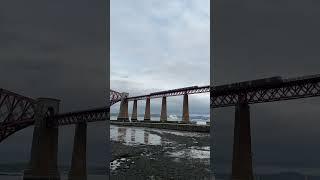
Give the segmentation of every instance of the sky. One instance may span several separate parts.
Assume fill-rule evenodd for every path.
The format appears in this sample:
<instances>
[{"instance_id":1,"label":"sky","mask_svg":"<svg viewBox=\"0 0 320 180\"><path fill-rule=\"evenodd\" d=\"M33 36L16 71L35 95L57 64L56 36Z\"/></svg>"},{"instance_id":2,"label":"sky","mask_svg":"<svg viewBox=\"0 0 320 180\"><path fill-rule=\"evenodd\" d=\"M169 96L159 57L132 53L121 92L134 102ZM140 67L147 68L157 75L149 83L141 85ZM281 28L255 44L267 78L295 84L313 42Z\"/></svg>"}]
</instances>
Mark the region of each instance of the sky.
<instances>
[{"instance_id":1,"label":"sky","mask_svg":"<svg viewBox=\"0 0 320 180\"><path fill-rule=\"evenodd\" d=\"M87 109L106 105L106 54L106 6L104 1L78 0L58 0L54 1L46 0L1 0L0 5L0 87L31 98L46 97L61 99L61 112ZM11 162L27 162L29 158L33 127L22 130L0 143L0 154L5 155L0 157L0 164ZM106 164L101 155L106 155L104 150L106 126L99 124L92 124L88 126L90 146L88 156L88 162ZM70 163L72 147L74 126L68 126L60 128L59 145L59 163Z\"/></svg>"},{"instance_id":2,"label":"sky","mask_svg":"<svg viewBox=\"0 0 320 180\"><path fill-rule=\"evenodd\" d=\"M319 74L320 60L320 38L319 34L320 28L320 2L309 0L293 0L289 1L283 0L245 0L241 1L235 0L228 0L224 1L216 1L215 8L215 23L214 36L215 54L213 63L214 83L221 84L280 75L284 78L315 74ZM297 100L251 105L251 121L254 167L261 165L265 167L270 165L288 168L302 168L319 167L320 159L318 155L320 148L318 140L320 136L319 126L320 98L310 98ZM224 161L231 158L234 115L234 108L223 108L214 110L212 120L215 124L216 153L215 160Z\"/></svg>"},{"instance_id":3,"label":"sky","mask_svg":"<svg viewBox=\"0 0 320 180\"><path fill-rule=\"evenodd\" d=\"M121 92L128 92L131 96L147 94L152 92L198 85L209 85L210 81L210 15L209 0L172 0L168 1L158 0L137 0L133 1L125 0L111 0L111 47L110 51L111 55L110 66L111 66L110 83L111 89ZM195 95L190 98L190 111L196 113L205 113L209 112L209 94L204 94L199 96ZM179 112L182 107L182 97L168 99L169 106L168 111ZM155 113L160 113L160 100L152 100L151 111ZM144 102L138 102L138 109L140 113L143 113ZM119 103L112 108L112 112L117 112L119 107Z\"/></svg>"},{"instance_id":4,"label":"sky","mask_svg":"<svg viewBox=\"0 0 320 180\"><path fill-rule=\"evenodd\" d=\"M105 12L105 8L100 8L101 3L84 0L77 1L75 9L74 4L75 0L66 2L61 0L54 2L37 0L33 0L29 2L18 0L5 0L0 2L0 7L1 13L0 20L1 24L0 37L0 58L1 64L0 68L1 74L0 78L1 88L7 89L33 98L44 97L50 97L60 99L62 103L61 111L68 111L84 109L91 107L102 106L105 104L103 98L105 94L104 90L106 85L106 65L105 32L105 17L101 15Z\"/></svg>"}]
</instances>

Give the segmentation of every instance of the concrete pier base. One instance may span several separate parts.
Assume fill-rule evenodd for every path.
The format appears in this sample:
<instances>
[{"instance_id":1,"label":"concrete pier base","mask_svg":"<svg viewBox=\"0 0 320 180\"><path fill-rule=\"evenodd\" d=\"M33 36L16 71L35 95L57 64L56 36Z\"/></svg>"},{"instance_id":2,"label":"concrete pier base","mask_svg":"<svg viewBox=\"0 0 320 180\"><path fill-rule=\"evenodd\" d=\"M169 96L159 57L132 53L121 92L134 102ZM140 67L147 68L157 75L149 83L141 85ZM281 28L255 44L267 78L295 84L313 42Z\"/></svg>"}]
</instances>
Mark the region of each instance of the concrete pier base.
<instances>
[{"instance_id":1,"label":"concrete pier base","mask_svg":"<svg viewBox=\"0 0 320 180\"><path fill-rule=\"evenodd\" d=\"M189 105L188 98L188 94L185 94L183 97L183 107L182 122L185 123L190 123L189 114Z\"/></svg>"},{"instance_id":2,"label":"concrete pier base","mask_svg":"<svg viewBox=\"0 0 320 180\"><path fill-rule=\"evenodd\" d=\"M253 180L252 156L251 149L251 144L250 121L250 108L248 104L238 104L236 107L235 115L234 136L233 154L232 169L232 180Z\"/></svg>"},{"instance_id":3,"label":"concrete pier base","mask_svg":"<svg viewBox=\"0 0 320 180\"><path fill-rule=\"evenodd\" d=\"M87 135L87 126L86 122L83 122L76 125L74 140L73 150L71 168L70 170L68 179L71 180L87 180L87 176L86 157Z\"/></svg>"},{"instance_id":4,"label":"concrete pier base","mask_svg":"<svg viewBox=\"0 0 320 180\"><path fill-rule=\"evenodd\" d=\"M133 122L137 122L138 118L137 120L138 117L136 116L138 116L137 111L137 100L134 100L132 113L131 120Z\"/></svg>"},{"instance_id":5,"label":"concrete pier base","mask_svg":"<svg viewBox=\"0 0 320 180\"><path fill-rule=\"evenodd\" d=\"M149 122L150 122L151 118L150 109L150 98L149 96L146 100L146 105L145 110L144 121Z\"/></svg>"},{"instance_id":6,"label":"concrete pier base","mask_svg":"<svg viewBox=\"0 0 320 180\"><path fill-rule=\"evenodd\" d=\"M55 99L43 98L39 98L37 104L35 111L35 124L34 128L32 145L31 150L31 155L28 167L24 172L23 179L26 180L33 180L37 179L46 180L60 180L60 175L58 171L57 161L58 145L58 127L48 127L48 124L51 119L46 118L58 113L59 111L59 105L60 101Z\"/></svg>"},{"instance_id":7,"label":"concrete pier base","mask_svg":"<svg viewBox=\"0 0 320 180\"><path fill-rule=\"evenodd\" d=\"M125 99L124 99L121 101L119 114L117 120L120 121L125 122L129 122L128 111L128 101Z\"/></svg>"},{"instance_id":8,"label":"concrete pier base","mask_svg":"<svg viewBox=\"0 0 320 180\"><path fill-rule=\"evenodd\" d=\"M163 97L162 100L161 113L160 117L160 121L164 123L167 122L167 97Z\"/></svg>"}]
</instances>

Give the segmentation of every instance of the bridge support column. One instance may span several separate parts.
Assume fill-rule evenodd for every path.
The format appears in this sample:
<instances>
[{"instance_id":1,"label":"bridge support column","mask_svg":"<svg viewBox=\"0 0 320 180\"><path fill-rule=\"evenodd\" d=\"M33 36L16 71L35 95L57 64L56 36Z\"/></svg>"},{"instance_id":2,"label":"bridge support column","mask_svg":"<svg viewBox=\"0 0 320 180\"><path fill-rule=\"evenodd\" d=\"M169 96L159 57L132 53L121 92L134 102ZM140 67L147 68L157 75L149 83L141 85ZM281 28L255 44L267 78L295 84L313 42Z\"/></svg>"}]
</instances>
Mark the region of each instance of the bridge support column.
<instances>
[{"instance_id":1,"label":"bridge support column","mask_svg":"<svg viewBox=\"0 0 320 180\"><path fill-rule=\"evenodd\" d=\"M121 101L120 107L120 111L117 119L119 121L124 121L128 122L129 121L128 112L128 100L124 99Z\"/></svg>"},{"instance_id":2,"label":"bridge support column","mask_svg":"<svg viewBox=\"0 0 320 180\"><path fill-rule=\"evenodd\" d=\"M149 122L151 120L150 109L150 97L147 97L146 102L145 113L144 117L144 121Z\"/></svg>"},{"instance_id":3,"label":"bridge support column","mask_svg":"<svg viewBox=\"0 0 320 180\"><path fill-rule=\"evenodd\" d=\"M73 150L71 168L69 174L69 180L86 180L87 178L86 156L87 136L87 124L86 122L82 122L76 125L74 140Z\"/></svg>"},{"instance_id":4,"label":"bridge support column","mask_svg":"<svg viewBox=\"0 0 320 180\"><path fill-rule=\"evenodd\" d=\"M189 115L189 105L188 98L188 94L184 94L183 101L183 107L182 122L184 123L188 123L190 122Z\"/></svg>"},{"instance_id":5,"label":"bridge support column","mask_svg":"<svg viewBox=\"0 0 320 180\"><path fill-rule=\"evenodd\" d=\"M248 104L238 104L236 107L235 115L234 138L233 152L232 171L232 179L235 180L253 180L252 156L251 153L251 144L250 121L250 108Z\"/></svg>"},{"instance_id":6,"label":"bridge support column","mask_svg":"<svg viewBox=\"0 0 320 180\"><path fill-rule=\"evenodd\" d=\"M28 167L24 172L23 179L26 180L32 180L36 179L47 180L60 180L60 175L58 171L57 161L58 145L58 127L49 127L48 124L50 119L46 118L49 113L49 117L59 112L59 105L60 101L55 99L43 98L38 98L37 101L37 105L35 109L35 123L33 135L33 140L31 150L31 155Z\"/></svg>"},{"instance_id":7,"label":"bridge support column","mask_svg":"<svg viewBox=\"0 0 320 180\"><path fill-rule=\"evenodd\" d=\"M161 110L160 121L163 122L167 122L167 97L163 97L162 100L162 105Z\"/></svg>"},{"instance_id":8,"label":"bridge support column","mask_svg":"<svg viewBox=\"0 0 320 180\"><path fill-rule=\"evenodd\" d=\"M137 120L137 100L134 100L132 114L131 120L132 122L136 122Z\"/></svg>"}]
</instances>

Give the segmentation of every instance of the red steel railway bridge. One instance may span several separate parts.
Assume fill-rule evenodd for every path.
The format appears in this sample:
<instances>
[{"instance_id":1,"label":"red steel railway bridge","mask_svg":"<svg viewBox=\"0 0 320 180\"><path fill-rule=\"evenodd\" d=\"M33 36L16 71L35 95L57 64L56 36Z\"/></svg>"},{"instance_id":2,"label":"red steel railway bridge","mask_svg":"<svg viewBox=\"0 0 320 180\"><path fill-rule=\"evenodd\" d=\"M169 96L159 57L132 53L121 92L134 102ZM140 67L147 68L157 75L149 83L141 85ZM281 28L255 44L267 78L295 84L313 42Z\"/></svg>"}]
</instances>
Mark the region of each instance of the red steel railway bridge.
<instances>
[{"instance_id":1,"label":"red steel railway bridge","mask_svg":"<svg viewBox=\"0 0 320 180\"><path fill-rule=\"evenodd\" d=\"M120 110L117 120L123 122L129 122L128 107L128 102L133 101L133 109L131 117L131 122L137 122L137 100L146 100L146 105L144 119L141 123L151 122L150 111L150 99L157 98L162 98L161 115L160 122L166 123L167 119L167 97L174 96L183 96L183 108L182 123L189 124L189 109L188 96L192 94L205 93L210 93L210 109L232 106L235 106L235 121L232 172L233 179L244 179L249 180L253 179L251 148L250 117L250 104L297 99L320 96L320 75L314 75L288 79L283 79L280 77L275 77L235 83L217 86L195 86L152 93L147 95L129 97L129 93L121 93L110 90L109 104L105 107L81 111L64 113L59 113L60 100L49 98L41 98L35 99L23 96L13 92L4 89L0 89L0 142L1 142L16 132L30 126L34 126L33 140L32 144L30 161L28 167L24 172L24 179L60 179L59 173L57 167L58 126L72 125L76 125L72 158L71 167L69 174L69 179L86 179L86 136L87 122L104 121L110 118L110 107L120 101Z\"/></svg>"},{"instance_id":2,"label":"red steel railway bridge","mask_svg":"<svg viewBox=\"0 0 320 180\"><path fill-rule=\"evenodd\" d=\"M315 97L320 96L320 75L312 75L297 78L283 79L280 77L276 77L258 80L243 82L220 86L218 86L211 88L210 99L210 103L211 109L231 106L235 106L235 115L234 132L233 149L232 172L232 180L253 180L253 176L251 140L250 117L250 104L265 103L270 102L290 100L304 98Z\"/></svg>"},{"instance_id":3,"label":"red steel railway bridge","mask_svg":"<svg viewBox=\"0 0 320 180\"><path fill-rule=\"evenodd\" d=\"M71 166L69 173L69 180L87 180L86 157L87 123L99 121L104 121L108 119L110 106L119 101L128 95L125 93L121 93L111 90L109 105L103 107L81 111L64 113L59 113L60 100L49 98L41 98L35 99L18 94L4 89L0 89L0 143L16 132L30 126L34 126L33 139L32 143L30 160L27 168L24 172L23 179L27 180L36 179L59 180L60 176L58 170L57 160L58 146L58 130L59 126L72 125L76 125Z\"/></svg>"},{"instance_id":4,"label":"red steel railway bridge","mask_svg":"<svg viewBox=\"0 0 320 180\"><path fill-rule=\"evenodd\" d=\"M128 101L134 101L133 105L133 109L131 117L131 122L137 122L137 100L146 100L145 114L143 122L150 122L150 99L155 98L162 98L160 121L164 123L167 121L167 97L172 96L183 96L183 108L182 123L189 123L189 110L188 95L193 94L210 92L210 108L212 109L233 106L235 107L235 119L233 152L232 171L232 180L253 180L252 156L251 147L250 111L250 105L253 104L290 100L320 96L320 75L313 75L307 76L285 79L279 77L274 77L254 80L234 83L216 86L200 86L202 87L195 86L184 88L158 92L153 93L146 95L125 98L121 100L120 111L118 117L118 121L129 121L128 112Z\"/></svg>"}]
</instances>

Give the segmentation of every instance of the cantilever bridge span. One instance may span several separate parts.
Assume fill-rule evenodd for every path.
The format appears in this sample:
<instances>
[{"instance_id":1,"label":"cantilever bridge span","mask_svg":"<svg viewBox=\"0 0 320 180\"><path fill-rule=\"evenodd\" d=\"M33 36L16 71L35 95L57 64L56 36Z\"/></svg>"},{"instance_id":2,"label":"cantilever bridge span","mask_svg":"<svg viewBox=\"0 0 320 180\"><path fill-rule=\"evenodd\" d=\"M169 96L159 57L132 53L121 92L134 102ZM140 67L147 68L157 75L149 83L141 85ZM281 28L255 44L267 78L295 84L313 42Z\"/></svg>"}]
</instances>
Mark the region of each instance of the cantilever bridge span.
<instances>
[{"instance_id":1,"label":"cantilever bridge span","mask_svg":"<svg viewBox=\"0 0 320 180\"><path fill-rule=\"evenodd\" d=\"M146 105L145 109L144 122L150 122L150 99L157 98L162 98L162 102L160 120L162 122L167 122L167 97L174 96L183 96L183 106L182 123L189 123L189 108L188 95L202 93L210 93L210 108L218 108L230 106L236 106L239 104L252 104L295 99L319 96L320 87L319 83L320 79L320 75L312 75L310 76L306 76L294 78L284 79L280 77L273 77L241 82L234 83L223 85L214 86L210 88L210 86L194 86L170 90L151 93L146 95L122 98L119 113L117 120L122 121L129 122L128 105L128 101L134 101L132 110L131 121L133 122L137 122L137 101L145 100Z\"/></svg>"},{"instance_id":2,"label":"cantilever bridge span","mask_svg":"<svg viewBox=\"0 0 320 180\"><path fill-rule=\"evenodd\" d=\"M133 106L131 120L133 122L138 122L137 106L137 102L141 100L146 100L146 105L145 109L144 122L150 122L151 118L150 109L151 104L150 99L158 98L162 98L161 114L160 118L160 122L164 123L168 122L167 119L167 97L174 96L183 96L183 107L182 122L184 123L188 123L190 122L189 115L189 108L188 95L193 94L206 93L210 92L210 86L190 86L192 87L188 87L170 90L157 92L152 93L145 95L130 97L125 98L121 101L119 114L117 120L120 121L129 122L128 106L128 102L130 101L134 101Z\"/></svg>"},{"instance_id":3,"label":"cantilever bridge span","mask_svg":"<svg viewBox=\"0 0 320 180\"><path fill-rule=\"evenodd\" d=\"M0 142L2 141L12 134L20 130L29 126L34 125L37 111L42 111L36 108L39 104L39 101L4 89L0 89ZM50 118L49 126L56 126L76 124L82 122L86 122L103 121L107 119L108 106L87 110L72 112L57 114L51 116L46 112L47 117L45 118ZM124 98L127 94L114 91L110 89L110 105L112 105ZM41 107L45 109L45 106Z\"/></svg>"},{"instance_id":4,"label":"cantilever bridge span","mask_svg":"<svg viewBox=\"0 0 320 180\"><path fill-rule=\"evenodd\" d=\"M131 122L137 123L137 101L142 100L146 100L146 107L145 111L144 122L150 122L150 99L157 98L162 98L161 114L160 119L161 122L167 122L167 97L174 96L183 96L183 108L182 121L185 125L189 123L189 108L188 95L193 94L210 92L210 108L218 108L232 106L236 106L235 117L234 141L232 174L233 178L248 179L253 179L251 148L250 119L250 104L296 99L320 96L320 75L314 75L288 79L283 79L280 77L274 77L210 87L211 86L195 86L158 92L152 93L146 95L130 97L128 93L119 93L110 89L110 95L109 104L105 107L75 112L59 113L59 107L60 101L55 99L45 98L33 99L4 89L0 89L0 142L16 132L29 126L34 125L34 131L30 163L28 168L24 173L24 179L32 179L42 177L46 177L49 179L59 179L59 175L57 167L57 146L58 128L59 126L76 124L73 155L69 177L76 179L80 177L86 176L86 167L85 163L86 153L86 127L88 122L101 121L105 121L109 116L109 110L112 105L118 102L121 102L118 118L119 122L129 121L128 108L128 101L134 101ZM47 174L43 174L43 169L46 169ZM46 154L40 152L49 152Z\"/></svg>"},{"instance_id":5,"label":"cantilever bridge span","mask_svg":"<svg viewBox=\"0 0 320 180\"><path fill-rule=\"evenodd\" d=\"M41 98L35 99L24 96L18 94L4 89L0 89L0 142L1 142L16 132L27 127L34 125L33 141L32 144L30 161L28 167L24 172L23 180L40 179L52 179L59 180L60 176L57 168L58 132L58 128L59 126L76 124L74 140L73 151L70 173L69 171L69 179L81 179L85 180L87 176L86 161L86 156L87 122L104 121L109 117L109 112L110 106L128 96L126 93L121 93L111 90L110 93L109 106L98 108L75 112L59 113L59 108L60 100L49 98Z\"/></svg>"},{"instance_id":6,"label":"cantilever bridge span","mask_svg":"<svg viewBox=\"0 0 320 180\"><path fill-rule=\"evenodd\" d=\"M296 78L284 79L277 77L272 77L273 81L269 78L270 81L262 83L255 85L254 84L245 86L234 86L230 85L227 89L225 85L221 86L217 86L211 89L210 104L212 108L218 108L222 107L235 106L240 103L252 104L279 101L298 99L304 98L315 97L320 96L320 75L312 75L310 76L305 76ZM266 81L268 79L261 79ZM247 81L246 83L251 81Z\"/></svg>"},{"instance_id":7,"label":"cantilever bridge span","mask_svg":"<svg viewBox=\"0 0 320 180\"><path fill-rule=\"evenodd\" d=\"M266 79L245 82L213 87L211 90L210 99L210 104L211 108L218 108L222 107L235 106L234 140L233 149L232 172L232 179L254 179L253 176L251 144L250 112L250 104L263 103L278 101L281 101L320 96L320 75L314 75L310 76L287 79L283 79L280 77L274 77Z\"/></svg>"},{"instance_id":8,"label":"cantilever bridge span","mask_svg":"<svg viewBox=\"0 0 320 180\"><path fill-rule=\"evenodd\" d=\"M250 111L250 104L263 103L314 97L320 96L320 75L312 75L294 78L286 79L279 77L274 77L241 82L234 83L210 87L211 86L206 86L200 87L196 86L153 93L146 95L131 97L121 100L120 110L118 118L118 121L129 121L128 114L128 101L134 101L131 121L133 124L137 124L137 100L146 100L146 107L145 111L144 122L150 122L150 99L162 97L161 115L160 120L162 122L167 122L167 111L166 98L169 96L176 96L183 95L183 108L182 123L189 123L188 94L203 93L210 92L210 109L232 106L235 106L235 119L232 170L232 179L253 179L252 157L251 146Z\"/></svg>"},{"instance_id":9,"label":"cantilever bridge span","mask_svg":"<svg viewBox=\"0 0 320 180\"><path fill-rule=\"evenodd\" d=\"M210 86L190 86L192 87L188 87L176 89L164 91L156 92L148 94L149 95L144 95L131 97L125 98L129 101L140 100L142 100L150 98L157 98L173 96L179 96L187 94L193 94L206 93L210 92Z\"/></svg>"}]
</instances>

